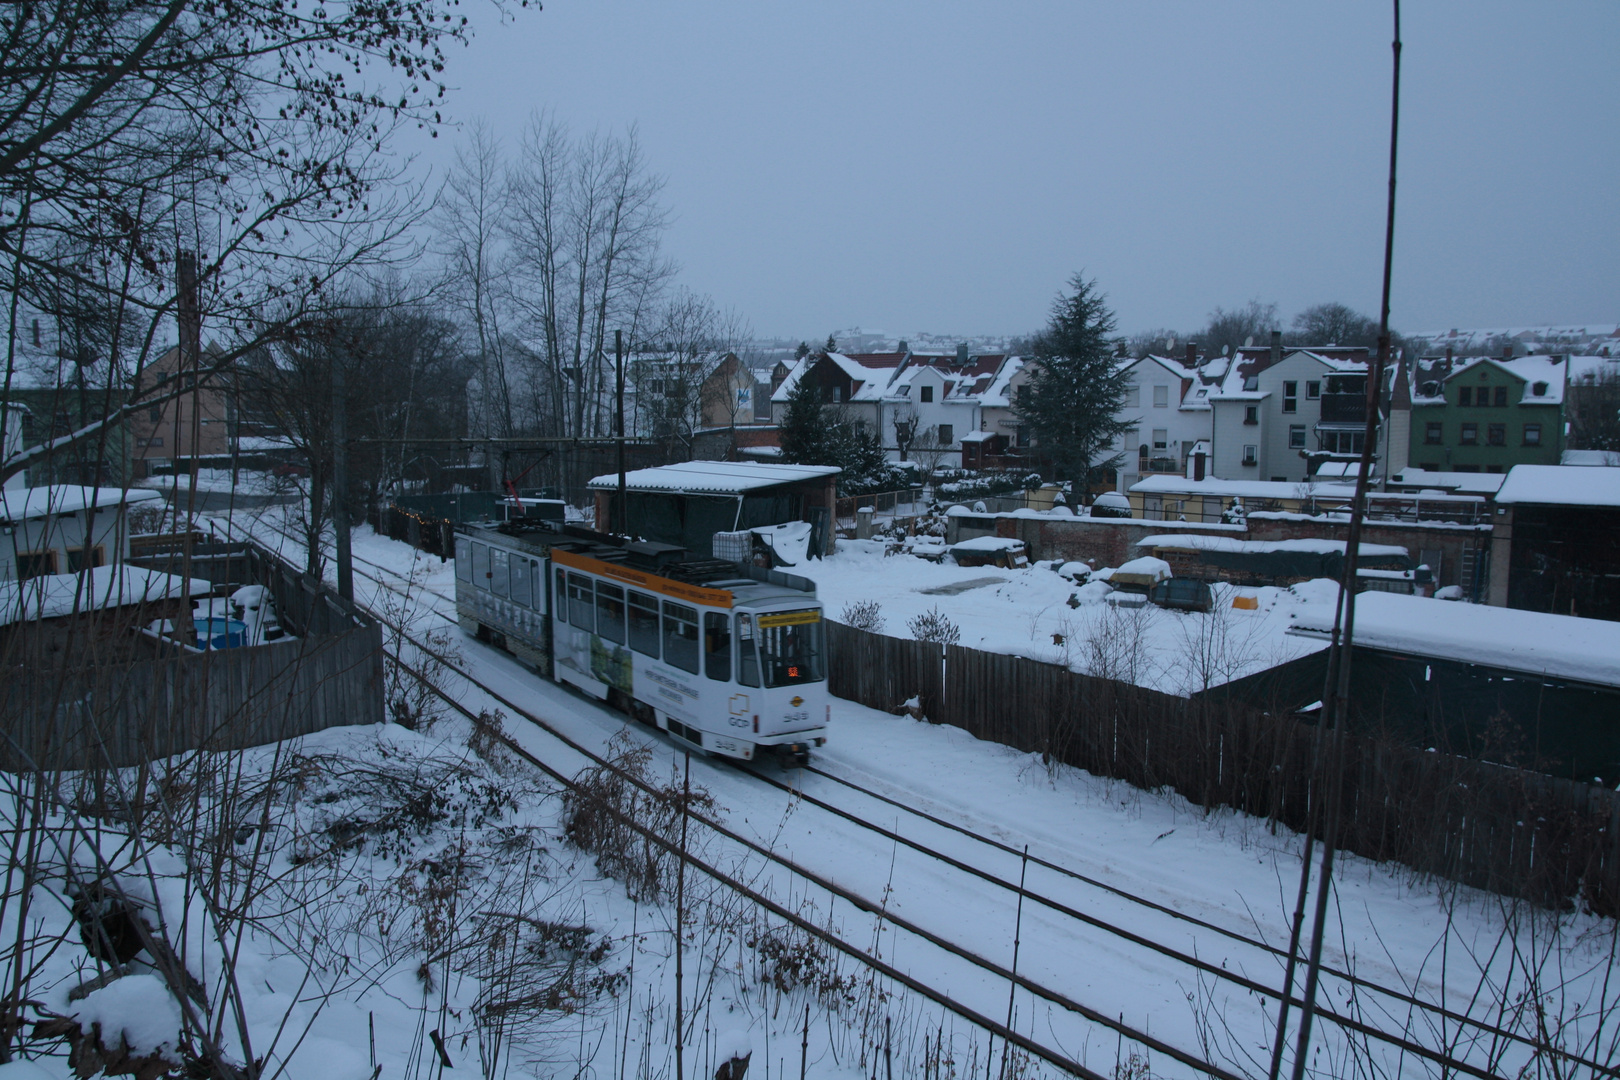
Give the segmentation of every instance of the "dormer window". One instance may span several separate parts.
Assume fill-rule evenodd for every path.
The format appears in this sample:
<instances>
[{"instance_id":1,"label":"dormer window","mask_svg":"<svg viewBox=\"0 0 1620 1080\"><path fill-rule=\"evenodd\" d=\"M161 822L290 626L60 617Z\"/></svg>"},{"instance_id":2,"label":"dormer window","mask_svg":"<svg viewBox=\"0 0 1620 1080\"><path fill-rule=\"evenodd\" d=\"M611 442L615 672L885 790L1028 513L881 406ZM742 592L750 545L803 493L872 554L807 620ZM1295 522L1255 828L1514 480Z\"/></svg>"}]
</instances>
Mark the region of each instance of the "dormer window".
<instances>
[{"instance_id":1,"label":"dormer window","mask_svg":"<svg viewBox=\"0 0 1620 1080\"><path fill-rule=\"evenodd\" d=\"M1532 394L1536 397L1546 397L1550 385L1546 382L1536 382L1532 384Z\"/></svg>"},{"instance_id":2,"label":"dormer window","mask_svg":"<svg viewBox=\"0 0 1620 1080\"><path fill-rule=\"evenodd\" d=\"M1253 392L1258 390L1258 375L1252 375L1245 378L1243 384L1244 391L1249 392Z\"/></svg>"},{"instance_id":3,"label":"dormer window","mask_svg":"<svg viewBox=\"0 0 1620 1080\"><path fill-rule=\"evenodd\" d=\"M930 385L921 385L919 400L923 403L931 403L934 399L934 387Z\"/></svg>"}]
</instances>

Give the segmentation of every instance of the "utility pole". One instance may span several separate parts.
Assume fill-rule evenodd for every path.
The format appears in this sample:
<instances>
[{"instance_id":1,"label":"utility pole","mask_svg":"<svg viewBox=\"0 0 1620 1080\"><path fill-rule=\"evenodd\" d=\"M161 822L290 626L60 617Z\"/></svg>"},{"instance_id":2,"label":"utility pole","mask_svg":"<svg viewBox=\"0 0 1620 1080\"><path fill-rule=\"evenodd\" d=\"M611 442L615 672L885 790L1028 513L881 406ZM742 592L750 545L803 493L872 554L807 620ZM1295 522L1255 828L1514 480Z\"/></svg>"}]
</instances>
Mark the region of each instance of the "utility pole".
<instances>
[{"instance_id":1,"label":"utility pole","mask_svg":"<svg viewBox=\"0 0 1620 1080\"><path fill-rule=\"evenodd\" d=\"M625 534L627 527L625 441L625 416L624 407L625 379L622 331L615 329L616 378L616 421L618 485L614 503L614 522L610 523L614 531Z\"/></svg>"},{"instance_id":2,"label":"utility pole","mask_svg":"<svg viewBox=\"0 0 1620 1080\"><path fill-rule=\"evenodd\" d=\"M353 575L347 502L346 383L344 365L340 357L334 356L331 376L333 396L332 431L334 451L332 498L337 570L337 590L340 597L349 601L353 601Z\"/></svg>"}]
</instances>

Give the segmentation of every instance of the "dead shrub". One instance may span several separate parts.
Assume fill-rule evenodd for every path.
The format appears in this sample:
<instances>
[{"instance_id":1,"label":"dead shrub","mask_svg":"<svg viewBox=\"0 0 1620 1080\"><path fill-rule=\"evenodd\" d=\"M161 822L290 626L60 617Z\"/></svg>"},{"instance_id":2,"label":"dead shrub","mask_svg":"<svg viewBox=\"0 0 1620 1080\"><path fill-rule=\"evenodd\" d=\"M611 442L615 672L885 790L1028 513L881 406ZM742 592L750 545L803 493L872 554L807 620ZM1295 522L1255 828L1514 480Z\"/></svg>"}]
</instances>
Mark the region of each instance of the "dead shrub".
<instances>
[{"instance_id":1,"label":"dead shrub","mask_svg":"<svg viewBox=\"0 0 1620 1080\"><path fill-rule=\"evenodd\" d=\"M604 874L624 882L628 897L639 900L657 900L672 893L676 877L677 856L651 837L655 835L676 848L680 844L682 812L704 817L717 810L717 803L707 790L696 786L686 793L678 775L660 784L650 773L651 747L637 743L627 732L618 732L610 742L604 764L585 769L575 777L570 791L564 796L565 835L574 846L595 856L597 868Z\"/></svg>"}]
</instances>

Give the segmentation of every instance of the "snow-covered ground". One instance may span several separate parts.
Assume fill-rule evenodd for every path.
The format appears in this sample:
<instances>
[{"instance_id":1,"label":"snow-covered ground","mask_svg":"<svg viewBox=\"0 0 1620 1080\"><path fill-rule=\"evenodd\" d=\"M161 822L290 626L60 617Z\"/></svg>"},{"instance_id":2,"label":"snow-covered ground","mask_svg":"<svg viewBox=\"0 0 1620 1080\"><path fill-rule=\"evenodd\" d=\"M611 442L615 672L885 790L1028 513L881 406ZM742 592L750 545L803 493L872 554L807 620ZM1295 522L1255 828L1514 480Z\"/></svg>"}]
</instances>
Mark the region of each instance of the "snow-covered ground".
<instances>
[{"instance_id":1,"label":"snow-covered ground","mask_svg":"<svg viewBox=\"0 0 1620 1080\"><path fill-rule=\"evenodd\" d=\"M1285 945L1299 870L1300 838L1239 814L1204 812L1170 793L1146 792L977 740L963 732L834 701L832 738L816 761L827 772L1083 875L1242 935ZM497 895L555 921L590 927L603 973L631 976L570 1012L551 1013L510 1051L511 1075L551 1076L671 1075L673 909L668 902L637 904L564 839L555 788L520 763L468 753L471 725L451 715L423 734L392 727L327 731L287 749L360 768L445 759L514 794L496 818L438 825L384 853L362 848L343 863L351 907L384 889L422 889L450 849L482 867L459 918ZM1496 1006L1582 1019L1560 1037L1571 1044L1598 1033L1587 1054L1612 1060L1614 923L1578 914L1533 914L1476 891L1417 881L1401 868L1341 856L1325 959L1375 981L1503 1023ZM983 1037L914 995L868 980L854 964L819 961L809 946L712 890L688 936L683 999L698 1019L688 1073L712 1075L715 1048L739 1030L756 1051L750 1077L794 1076L806 1005L811 1006L810 1076L872 1076L882 1016L893 1018L896 1075L923 1076L923 1042L943 1032L958 1076L985 1069ZM725 823L802 866L1002 965L1011 962L1017 895L897 844L900 835L1015 883L1020 860L808 772L775 774L869 822L868 828L815 809L735 766L694 758L691 780L713 794ZM1264 1075L1273 1004L1031 901L1024 906L1019 971L1040 983L1243 1075ZM648 774L668 780L681 757L664 738L529 672L510 657L468 640L452 627L453 565L360 529L353 537L360 570L402 583L409 599L358 576L359 599L405 616L417 635L436 630L455 643L471 681L447 673L445 688L473 713L503 708L507 732L567 776L588 762L492 698L498 692L597 753L626 745L648 755ZM316 1015L287 1075L344 1080L372 1073L368 1031L374 1027L383 1076L424 1076L434 1056L426 1032L441 1029L459 1070L478 1068L469 1007L487 984L468 971L429 987L420 977L425 929L375 927L347 938L343 953L372 967ZM1108 628L1106 604L1067 605L1073 586L1048 569L955 568L844 543L838 556L807 567L834 617L852 599L878 599L893 633L934 605L962 626L964 644L1059 660L1048 635ZM1001 1019L1008 1007L1008 985L697 829L693 843L756 887L980 1011ZM1280 961L1245 944L1032 864L1028 890L1266 984L1280 984ZM1014 997L1015 1027L1106 1074L1128 1075L1129 1042L1019 991ZM1334 1006L1433 1046L1443 1042L1491 1070L1512 1072L1525 1058L1512 1049L1500 1060L1453 1029L1441 1031L1329 979L1323 989ZM285 980L301 978L294 953L251 934L253 1022L268 1025L294 1005ZM846 991L842 1008L800 989L784 996L762 986L764 940L784 944ZM1332 1025L1321 1025L1313 1075L1438 1075L1418 1058L1355 1057ZM1199 618L1150 610L1153 666L1171 687L1180 635ZM1302 588L1303 596L1262 589L1252 636L1284 645L1288 610L1325 590ZM511 830L533 830L545 851L530 893L511 885ZM354 807L322 778L297 813L309 833ZM285 509L232 517L298 564L302 553L271 527ZM1530 985L1523 964L1538 957L1560 964L1558 983ZM1184 1066L1149 1053L1152 1076L1192 1075Z\"/></svg>"},{"instance_id":2,"label":"snow-covered ground","mask_svg":"<svg viewBox=\"0 0 1620 1080\"><path fill-rule=\"evenodd\" d=\"M240 470L237 482L233 484L232 472L228 469L199 469L197 475L196 490L212 492L236 492L253 495L280 494L294 490L290 479L271 475L268 471ZM192 486L192 477L188 472L177 475L163 475L151 477L138 482L138 486L162 490L189 490Z\"/></svg>"},{"instance_id":3,"label":"snow-covered ground","mask_svg":"<svg viewBox=\"0 0 1620 1080\"><path fill-rule=\"evenodd\" d=\"M1079 586L1044 564L1018 569L979 566L967 568L905 554L886 555L884 542L840 540L835 556L801 563L791 569L816 581L818 596L834 619L853 603L877 602L884 621L882 633L910 637L909 621L936 608L959 628L961 645L1064 665L1084 673L1109 660L1123 620L1145 649L1132 668L1141 684L1172 693L1184 693L1243 676L1324 648L1322 641L1287 634L1292 615L1305 603L1321 603L1321 589L1237 588L1215 585L1215 611L1209 614L1173 612L1150 606L1126 613L1116 611L1106 601L1107 589ZM1232 608L1232 599L1241 592L1259 601L1253 610ZM1220 658L1212 665L1209 641L1220 641Z\"/></svg>"}]
</instances>

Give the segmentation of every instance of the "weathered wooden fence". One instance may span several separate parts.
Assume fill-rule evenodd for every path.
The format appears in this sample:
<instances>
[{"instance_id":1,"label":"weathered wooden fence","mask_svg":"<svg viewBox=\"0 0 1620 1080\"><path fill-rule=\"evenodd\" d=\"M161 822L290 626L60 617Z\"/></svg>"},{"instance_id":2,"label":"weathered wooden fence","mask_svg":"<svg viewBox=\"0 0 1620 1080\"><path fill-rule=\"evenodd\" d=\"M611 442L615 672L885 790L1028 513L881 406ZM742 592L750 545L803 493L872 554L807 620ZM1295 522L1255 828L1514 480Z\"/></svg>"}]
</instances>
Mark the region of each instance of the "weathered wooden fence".
<instances>
[{"instance_id":1,"label":"weathered wooden fence","mask_svg":"<svg viewBox=\"0 0 1620 1080\"><path fill-rule=\"evenodd\" d=\"M324 587L255 545L196 545L182 557L161 554L141 562L158 569L206 578L223 587L262 583L271 589L281 621L294 637L257 646L78 667L9 665L0 676L0 769L121 767L192 750L234 750L269 743L339 725L374 723L384 720L381 626Z\"/></svg>"},{"instance_id":2,"label":"weathered wooden fence","mask_svg":"<svg viewBox=\"0 0 1620 1080\"><path fill-rule=\"evenodd\" d=\"M830 692L875 708L893 711L915 694L930 721L954 725L983 738L1148 789L1170 788L1206 810L1226 806L1299 829L1320 828L1312 813L1331 765L1342 770L1340 846L1371 859L1392 861L1481 888L1554 906L1578 901L1603 914L1620 914L1620 795L1601 787L1371 738L1345 736L1337 763L1329 762L1330 734L1316 726L1232 701L1189 700L1019 657L886 637L834 623L829 626Z\"/></svg>"}]
</instances>

